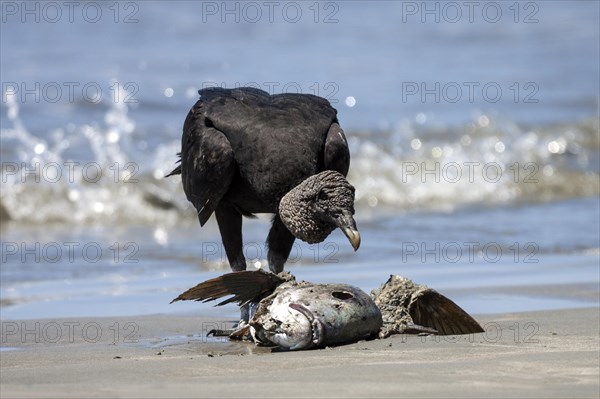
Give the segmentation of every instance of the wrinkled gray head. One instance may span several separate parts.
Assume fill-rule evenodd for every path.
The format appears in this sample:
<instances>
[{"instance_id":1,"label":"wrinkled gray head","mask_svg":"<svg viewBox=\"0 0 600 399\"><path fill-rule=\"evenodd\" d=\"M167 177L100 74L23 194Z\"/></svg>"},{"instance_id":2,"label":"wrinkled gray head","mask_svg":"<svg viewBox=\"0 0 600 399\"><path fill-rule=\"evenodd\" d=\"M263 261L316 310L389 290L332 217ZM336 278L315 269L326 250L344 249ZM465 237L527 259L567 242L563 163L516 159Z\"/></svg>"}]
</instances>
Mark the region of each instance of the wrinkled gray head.
<instances>
[{"instance_id":1,"label":"wrinkled gray head","mask_svg":"<svg viewBox=\"0 0 600 399\"><path fill-rule=\"evenodd\" d=\"M360 244L360 237L353 218L354 212L354 188L343 175L335 171L325 171L308 178L287 193L281 200L279 206L279 216L290 232L296 237L308 243L318 243L324 241L334 229L340 228L348 238L356 251Z\"/></svg>"}]
</instances>

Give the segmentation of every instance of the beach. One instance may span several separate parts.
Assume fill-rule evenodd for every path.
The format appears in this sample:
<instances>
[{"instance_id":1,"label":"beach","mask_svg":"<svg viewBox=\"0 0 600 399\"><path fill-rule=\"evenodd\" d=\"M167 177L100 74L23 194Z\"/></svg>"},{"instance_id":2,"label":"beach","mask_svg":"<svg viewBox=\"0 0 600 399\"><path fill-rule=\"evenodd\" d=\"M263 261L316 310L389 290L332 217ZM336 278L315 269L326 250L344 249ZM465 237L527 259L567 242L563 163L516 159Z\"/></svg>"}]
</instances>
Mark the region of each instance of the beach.
<instances>
[{"instance_id":1,"label":"beach","mask_svg":"<svg viewBox=\"0 0 600 399\"><path fill-rule=\"evenodd\" d=\"M515 397L594 398L599 396L599 311L595 308L475 316L486 329L486 334L441 337L427 336L396 336L383 340L365 341L331 348L294 352L277 352L249 343L220 340L208 341L199 334L199 325L217 323L218 319L161 315L126 318L53 320L58 325L97 323L106 335L95 343L96 335L83 337L75 327L73 337L65 334L58 343L44 342L44 338L56 339L49 327L43 332L50 320L39 320L41 343L35 343L31 332L24 341L19 332L3 338L3 346L16 349L2 351L1 397L5 398L92 397L290 397ZM125 342L122 336L114 343L114 324L134 323L140 327L135 342ZM29 320L27 329L34 330L35 320Z\"/></svg>"}]
</instances>

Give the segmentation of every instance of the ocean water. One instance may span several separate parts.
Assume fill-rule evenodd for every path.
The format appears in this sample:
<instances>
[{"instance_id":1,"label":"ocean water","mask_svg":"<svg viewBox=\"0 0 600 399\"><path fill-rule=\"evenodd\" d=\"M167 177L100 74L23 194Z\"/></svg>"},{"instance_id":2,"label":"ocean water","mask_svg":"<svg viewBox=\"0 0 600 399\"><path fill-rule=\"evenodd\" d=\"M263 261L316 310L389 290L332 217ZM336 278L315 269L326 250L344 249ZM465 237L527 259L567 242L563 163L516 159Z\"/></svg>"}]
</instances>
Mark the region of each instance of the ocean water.
<instances>
[{"instance_id":1,"label":"ocean water","mask_svg":"<svg viewBox=\"0 0 600 399\"><path fill-rule=\"evenodd\" d=\"M363 240L356 254L338 230L319 246L296 242L287 268L302 279L321 282L346 282L370 291L385 281L390 273L401 274L446 293L470 313L491 313L599 305L600 263L599 4L586 1L482 2L207 2L126 1L82 3L72 8L60 2L3 2L0 28L2 93L0 149L2 180L0 199L1 262L0 307L3 319L108 316L187 312L235 317L235 306L215 310L209 304L167 303L188 287L229 270L214 219L201 229L176 177L163 179L175 165L183 121L202 86L254 86L273 93L300 92L320 95L332 101L349 141L352 158L349 179L357 191L356 218ZM250 268L265 266L268 215L244 223L245 251Z\"/></svg>"}]
</instances>

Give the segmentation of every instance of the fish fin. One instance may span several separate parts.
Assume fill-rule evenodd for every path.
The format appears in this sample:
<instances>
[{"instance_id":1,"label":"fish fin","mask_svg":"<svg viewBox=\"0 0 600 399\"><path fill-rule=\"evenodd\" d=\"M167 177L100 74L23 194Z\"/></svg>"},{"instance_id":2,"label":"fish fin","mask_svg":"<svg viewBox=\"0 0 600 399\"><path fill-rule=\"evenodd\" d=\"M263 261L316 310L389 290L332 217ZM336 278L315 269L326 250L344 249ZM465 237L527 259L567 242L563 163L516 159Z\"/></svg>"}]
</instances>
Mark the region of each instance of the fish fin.
<instances>
[{"instance_id":1,"label":"fish fin","mask_svg":"<svg viewBox=\"0 0 600 399\"><path fill-rule=\"evenodd\" d=\"M265 294L272 292L276 287L285 281L276 274L260 271L241 271L229 273L223 275L203 282L179 295L171 303L182 300L191 300L207 302L231 295L231 297L217 304L216 306L224 305L229 303L236 302L242 305L258 299Z\"/></svg>"},{"instance_id":2,"label":"fish fin","mask_svg":"<svg viewBox=\"0 0 600 399\"><path fill-rule=\"evenodd\" d=\"M483 328L466 312L452 301L439 293L432 289L428 288L420 291L413 295L408 306L409 313L414 323L421 326L435 329L439 335L453 335L479 333L484 332Z\"/></svg>"}]
</instances>

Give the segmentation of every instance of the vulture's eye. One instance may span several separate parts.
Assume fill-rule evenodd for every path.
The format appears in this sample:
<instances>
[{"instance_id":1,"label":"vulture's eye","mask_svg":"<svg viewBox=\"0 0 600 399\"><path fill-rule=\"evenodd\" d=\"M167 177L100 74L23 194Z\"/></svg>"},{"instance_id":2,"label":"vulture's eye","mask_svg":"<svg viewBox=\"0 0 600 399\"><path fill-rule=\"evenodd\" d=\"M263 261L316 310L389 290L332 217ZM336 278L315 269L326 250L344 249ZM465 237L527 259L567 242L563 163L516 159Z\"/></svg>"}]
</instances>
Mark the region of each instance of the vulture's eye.
<instances>
[{"instance_id":1,"label":"vulture's eye","mask_svg":"<svg viewBox=\"0 0 600 399\"><path fill-rule=\"evenodd\" d=\"M324 191L320 191L318 195L318 199L321 200L327 200L329 197L328 193Z\"/></svg>"}]
</instances>

